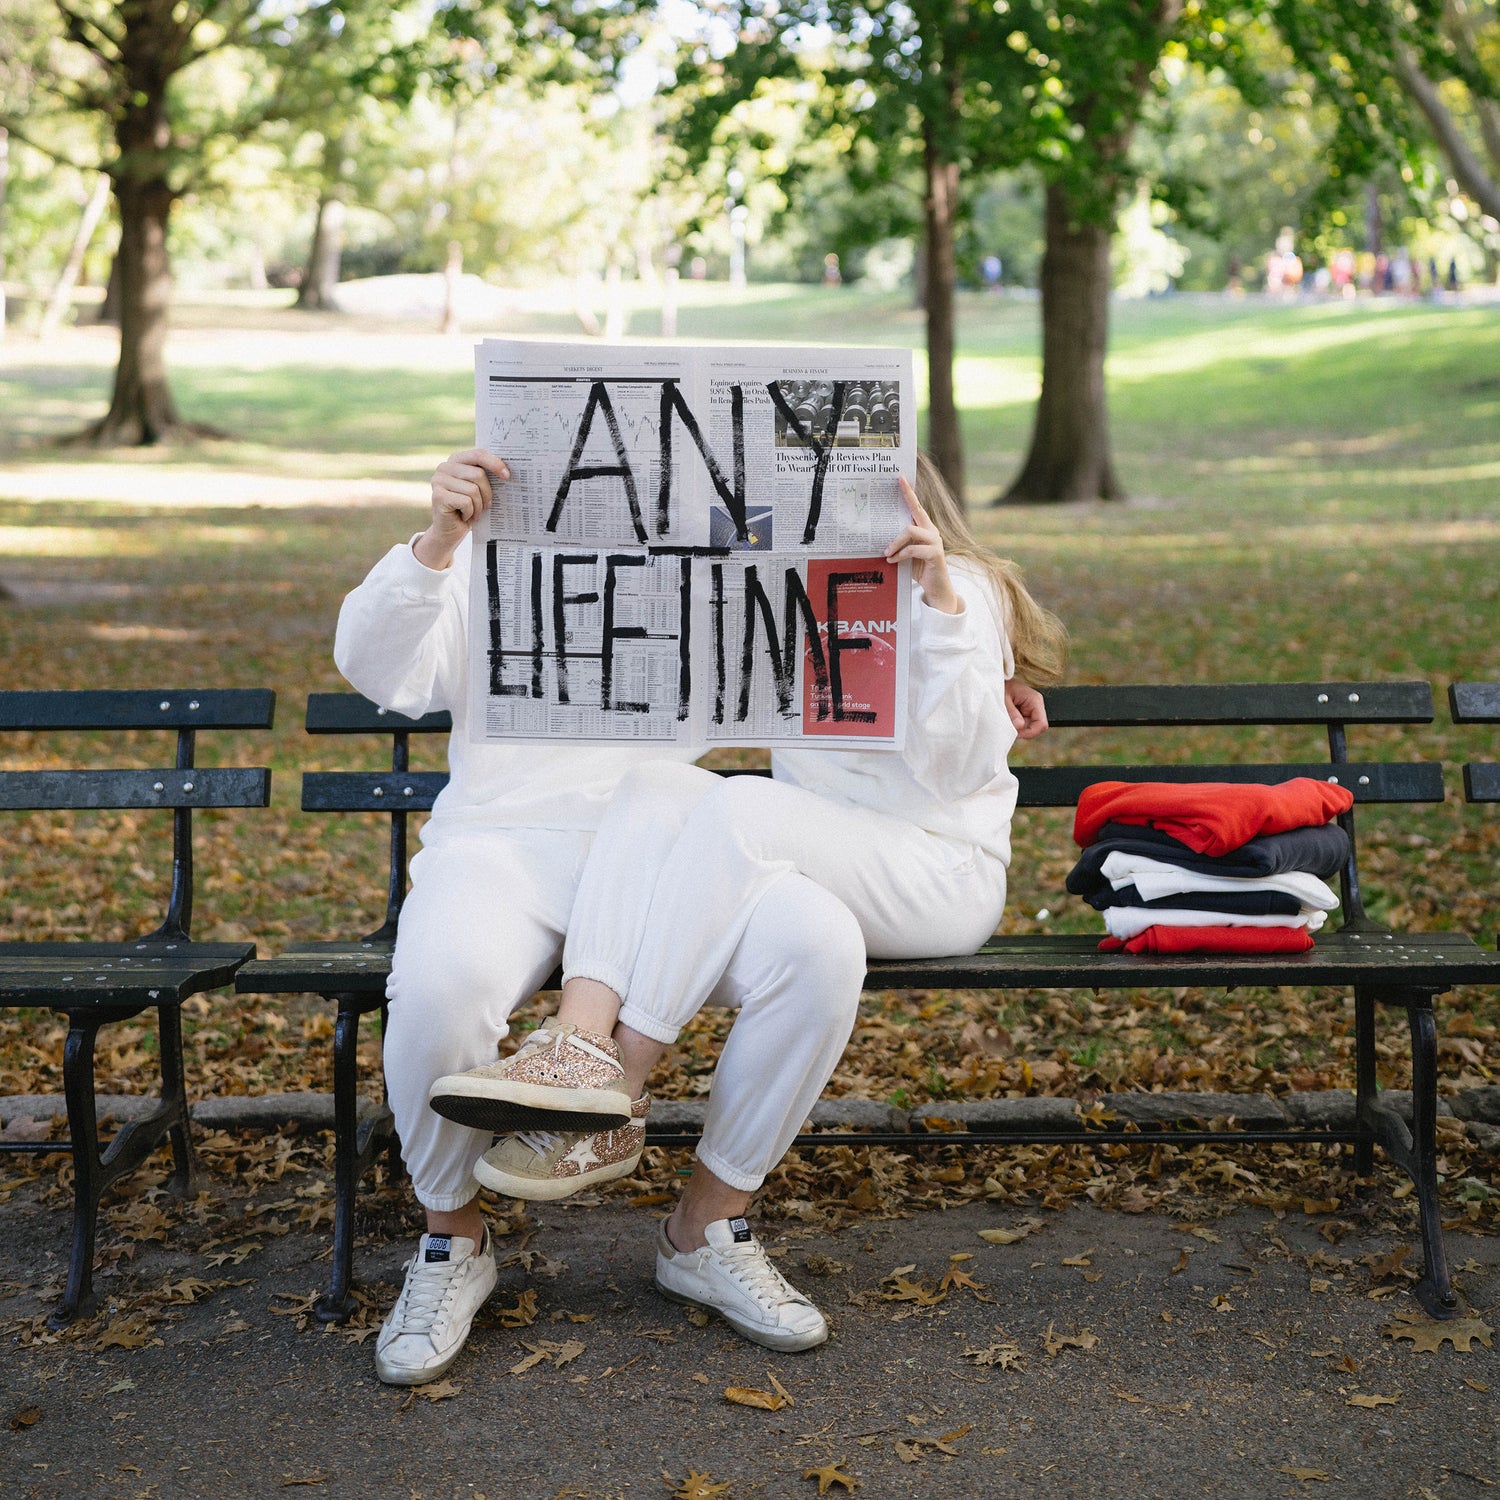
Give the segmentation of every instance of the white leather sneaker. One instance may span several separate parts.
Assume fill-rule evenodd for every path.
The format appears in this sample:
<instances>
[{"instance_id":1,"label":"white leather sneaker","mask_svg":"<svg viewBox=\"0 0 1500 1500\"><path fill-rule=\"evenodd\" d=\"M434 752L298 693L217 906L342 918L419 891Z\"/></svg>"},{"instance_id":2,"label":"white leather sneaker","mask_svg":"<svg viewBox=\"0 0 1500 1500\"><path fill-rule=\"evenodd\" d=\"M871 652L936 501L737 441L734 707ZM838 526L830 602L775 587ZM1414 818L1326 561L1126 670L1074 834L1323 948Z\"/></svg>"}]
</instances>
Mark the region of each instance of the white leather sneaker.
<instances>
[{"instance_id":1,"label":"white leather sneaker","mask_svg":"<svg viewBox=\"0 0 1500 1500\"><path fill-rule=\"evenodd\" d=\"M706 1226L707 1245L688 1252L677 1251L668 1238L664 1221L659 1231L655 1281L658 1289L668 1299L718 1312L742 1336L767 1348L785 1352L809 1349L826 1341L830 1333L825 1318L805 1296L792 1287L770 1261L743 1217L715 1221Z\"/></svg>"},{"instance_id":2,"label":"white leather sneaker","mask_svg":"<svg viewBox=\"0 0 1500 1500\"><path fill-rule=\"evenodd\" d=\"M381 1381L396 1385L419 1385L437 1378L449 1368L465 1344L475 1315L496 1285L497 1271L488 1227L481 1247L467 1238L422 1234L416 1256L407 1264L405 1281L400 1296L383 1324L376 1344L376 1371Z\"/></svg>"}]
</instances>

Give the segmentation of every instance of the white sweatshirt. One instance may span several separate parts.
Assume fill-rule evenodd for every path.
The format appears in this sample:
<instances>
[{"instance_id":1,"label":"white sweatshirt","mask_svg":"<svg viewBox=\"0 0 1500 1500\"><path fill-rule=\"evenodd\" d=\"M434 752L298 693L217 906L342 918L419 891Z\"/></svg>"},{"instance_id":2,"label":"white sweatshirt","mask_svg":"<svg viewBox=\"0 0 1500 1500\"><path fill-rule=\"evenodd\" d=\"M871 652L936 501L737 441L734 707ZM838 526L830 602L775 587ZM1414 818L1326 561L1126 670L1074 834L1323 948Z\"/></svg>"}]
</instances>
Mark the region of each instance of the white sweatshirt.
<instances>
[{"instance_id":1,"label":"white sweatshirt","mask_svg":"<svg viewBox=\"0 0 1500 1500\"><path fill-rule=\"evenodd\" d=\"M530 746L470 742L467 731L467 640L470 546L460 546L448 570L431 570L416 558L410 544L399 544L386 554L341 606L334 649L335 662L350 684L379 705L412 716L445 709L452 713L448 785L436 800L427 839L447 826L478 825L595 830L620 777L633 765L653 760L694 761L705 747L627 746ZM772 756L776 778L844 803L898 816L934 833L981 848L1008 863L1017 784L1005 761L1016 734L1004 701L1004 682L1014 669L999 602L987 577L961 562L951 562L949 572L966 608L957 616L929 608L913 585L910 717L904 751L787 750Z\"/></svg>"},{"instance_id":2,"label":"white sweatshirt","mask_svg":"<svg viewBox=\"0 0 1500 1500\"><path fill-rule=\"evenodd\" d=\"M904 818L933 833L974 845L1009 863L1011 824L1018 784L1005 759L1017 736L1004 699L1004 682L1015 673L1002 606L986 573L956 558L949 563L950 577L965 606L961 614L949 615L929 607L913 583L909 723L902 753L848 750L781 750L772 754L775 778L844 803L867 807Z\"/></svg>"},{"instance_id":3,"label":"white sweatshirt","mask_svg":"<svg viewBox=\"0 0 1500 1500\"><path fill-rule=\"evenodd\" d=\"M432 570L417 560L409 543L393 547L346 598L340 610L334 650L335 663L352 686L381 706L412 716L447 709L454 726L448 745L450 781L436 800L424 842L447 826L470 825L595 830L621 777L635 764L656 760L694 761L702 749L661 746L536 746L470 742L467 729L467 631L471 546L461 544L448 570Z\"/></svg>"}]
</instances>

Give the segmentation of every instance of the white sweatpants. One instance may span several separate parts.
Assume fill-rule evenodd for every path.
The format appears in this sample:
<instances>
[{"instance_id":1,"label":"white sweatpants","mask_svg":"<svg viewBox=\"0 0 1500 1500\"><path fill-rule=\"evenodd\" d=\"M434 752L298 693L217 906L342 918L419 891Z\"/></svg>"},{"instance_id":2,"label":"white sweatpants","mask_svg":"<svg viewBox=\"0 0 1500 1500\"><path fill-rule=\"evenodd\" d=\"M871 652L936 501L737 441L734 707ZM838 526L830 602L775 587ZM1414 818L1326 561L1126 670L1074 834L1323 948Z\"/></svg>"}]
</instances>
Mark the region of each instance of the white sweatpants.
<instances>
[{"instance_id":1,"label":"white sweatpants","mask_svg":"<svg viewBox=\"0 0 1500 1500\"><path fill-rule=\"evenodd\" d=\"M494 1061L513 1012L532 997L558 963L591 839L588 833L532 829L432 831L412 863L412 889L402 913L389 985L390 1017L385 1043L385 1066L390 1100L417 1199L428 1209L451 1212L467 1204L479 1189L470 1169L492 1138L438 1116L426 1103L435 1078ZM771 1056L791 1075L802 1076L809 1109L834 1067L852 1028L865 967L859 930L842 905L809 881L788 880L755 912L722 973L718 997L740 1009L720 1063L721 1075L744 1081L759 1076ZM774 1128L763 1099L716 1080L707 1139L761 1140Z\"/></svg>"},{"instance_id":2,"label":"white sweatpants","mask_svg":"<svg viewBox=\"0 0 1500 1500\"><path fill-rule=\"evenodd\" d=\"M737 1047L738 1022L715 1074L709 1116L697 1156L729 1185L752 1191L781 1157L826 1084L850 1034L854 1015L821 1038L826 1071L813 1071L811 1034L829 1026L829 999L820 993L832 972L840 989L862 983L865 956L896 958L973 952L993 931L1003 908L1007 873L999 859L896 818L759 777L721 778L693 767L655 764L626 773L604 817L578 889L565 947L564 978L592 977L622 995L621 1022L667 1044L704 1004L722 990L738 951L751 940L776 942L778 925L792 924L780 937L789 969L777 1008L785 1029L748 1032ZM819 948L846 949L851 931L860 944L857 964L832 952L812 961ZM809 945L808 927L828 924Z\"/></svg>"}]
</instances>

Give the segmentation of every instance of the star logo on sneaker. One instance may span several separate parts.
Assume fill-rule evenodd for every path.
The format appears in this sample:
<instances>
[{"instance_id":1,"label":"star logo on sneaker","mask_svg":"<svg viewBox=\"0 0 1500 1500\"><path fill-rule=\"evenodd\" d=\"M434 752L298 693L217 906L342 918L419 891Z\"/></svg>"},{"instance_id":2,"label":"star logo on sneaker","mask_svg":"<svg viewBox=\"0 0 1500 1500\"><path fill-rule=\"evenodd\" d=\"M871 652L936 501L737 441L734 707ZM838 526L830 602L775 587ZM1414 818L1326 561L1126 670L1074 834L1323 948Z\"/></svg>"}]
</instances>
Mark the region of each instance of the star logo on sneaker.
<instances>
[{"instance_id":1,"label":"star logo on sneaker","mask_svg":"<svg viewBox=\"0 0 1500 1500\"><path fill-rule=\"evenodd\" d=\"M734 1218L729 1221L729 1226L733 1235L734 1243L747 1243L753 1238L751 1230L747 1220L743 1218Z\"/></svg>"},{"instance_id":2,"label":"star logo on sneaker","mask_svg":"<svg viewBox=\"0 0 1500 1500\"><path fill-rule=\"evenodd\" d=\"M450 1261L451 1236L429 1236L424 1256L424 1262L429 1263Z\"/></svg>"}]
</instances>

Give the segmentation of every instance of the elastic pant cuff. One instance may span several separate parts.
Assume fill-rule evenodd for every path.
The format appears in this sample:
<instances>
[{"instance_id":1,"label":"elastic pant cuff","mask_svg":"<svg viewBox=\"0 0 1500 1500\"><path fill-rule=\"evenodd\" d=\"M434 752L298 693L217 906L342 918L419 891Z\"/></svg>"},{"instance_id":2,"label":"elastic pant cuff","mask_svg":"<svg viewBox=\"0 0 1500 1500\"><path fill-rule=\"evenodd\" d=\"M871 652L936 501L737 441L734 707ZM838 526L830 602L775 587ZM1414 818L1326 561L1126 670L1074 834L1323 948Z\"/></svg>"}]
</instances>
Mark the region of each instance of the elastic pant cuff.
<instances>
[{"instance_id":1,"label":"elastic pant cuff","mask_svg":"<svg viewBox=\"0 0 1500 1500\"><path fill-rule=\"evenodd\" d=\"M617 1022L626 1026L665 1045L671 1045L677 1041L679 1031L644 1012L627 1001L621 1008Z\"/></svg>"},{"instance_id":2,"label":"elastic pant cuff","mask_svg":"<svg viewBox=\"0 0 1500 1500\"><path fill-rule=\"evenodd\" d=\"M695 1152L697 1159L725 1184L739 1191L752 1192L758 1190L764 1181L765 1173L746 1172L732 1166L700 1143Z\"/></svg>"},{"instance_id":3,"label":"elastic pant cuff","mask_svg":"<svg viewBox=\"0 0 1500 1500\"><path fill-rule=\"evenodd\" d=\"M436 1212L456 1212L464 1208L476 1198L480 1191L480 1185L471 1179L466 1188L455 1194L438 1194L426 1192L418 1188L414 1188L414 1193L419 1203L423 1208Z\"/></svg>"},{"instance_id":4,"label":"elastic pant cuff","mask_svg":"<svg viewBox=\"0 0 1500 1500\"><path fill-rule=\"evenodd\" d=\"M623 997L628 989L628 976L610 964L592 960L576 961L564 958L563 981L565 985L573 979L588 979L607 986L618 996Z\"/></svg>"}]
</instances>

